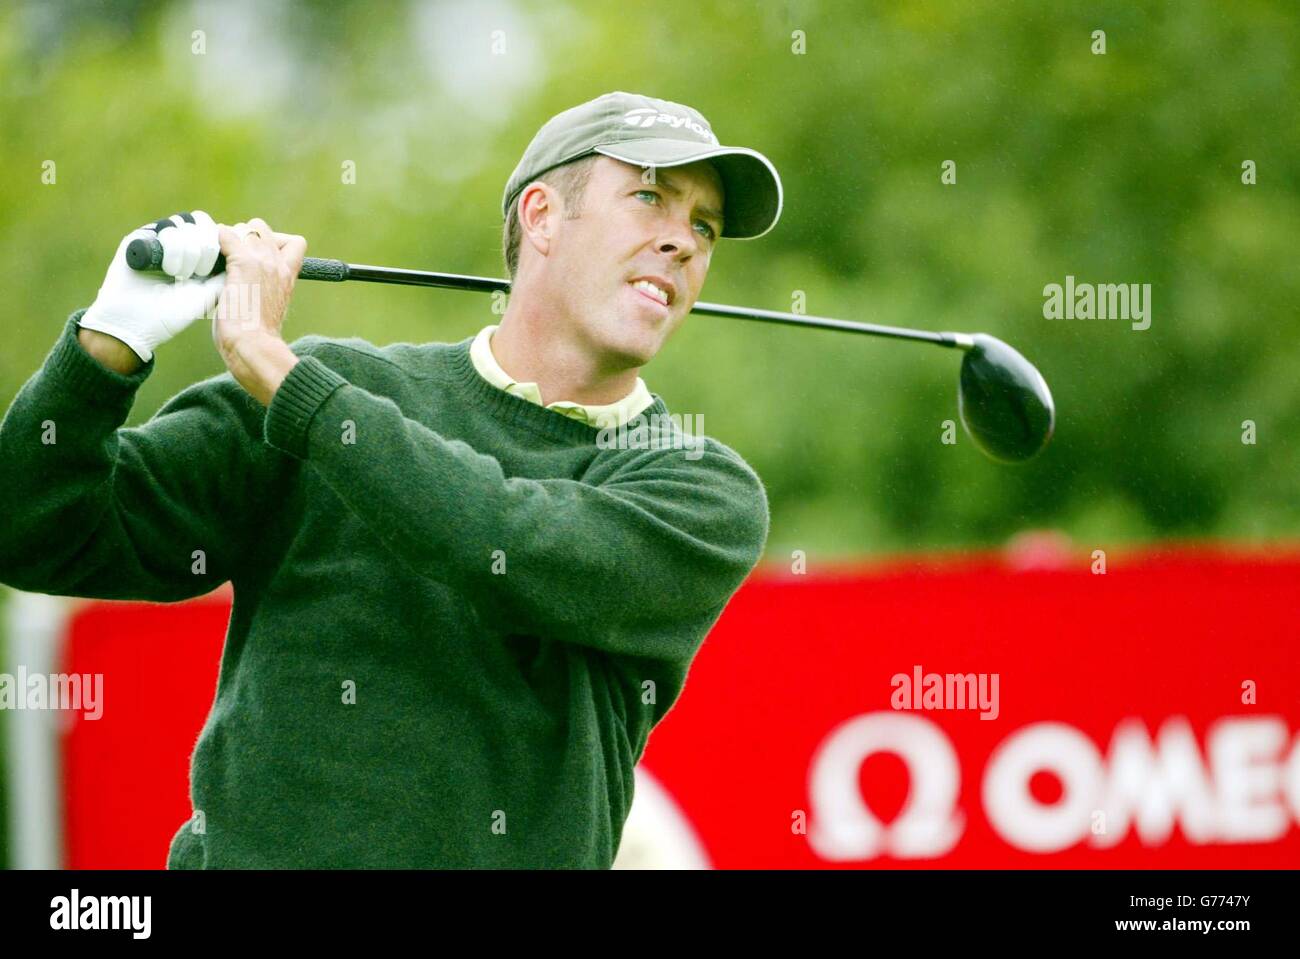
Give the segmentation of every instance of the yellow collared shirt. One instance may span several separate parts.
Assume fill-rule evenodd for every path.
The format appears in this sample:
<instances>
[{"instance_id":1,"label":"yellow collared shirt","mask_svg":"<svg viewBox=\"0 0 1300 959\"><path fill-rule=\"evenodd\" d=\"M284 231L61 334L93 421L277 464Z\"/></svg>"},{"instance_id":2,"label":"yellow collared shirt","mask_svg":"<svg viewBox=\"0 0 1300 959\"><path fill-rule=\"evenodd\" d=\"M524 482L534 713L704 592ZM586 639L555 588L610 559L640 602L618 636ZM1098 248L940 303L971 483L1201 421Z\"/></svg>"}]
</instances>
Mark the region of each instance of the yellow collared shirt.
<instances>
[{"instance_id":1,"label":"yellow collared shirt","mask_svg":"<svg viewBox=\"0 0 1300 959\"><path fill-rule=\"evenodd\" d=\"M544 406L549 409L578 420L596 428L616 428L624 425L654 403L654 399L643 380L638 376L634 390L620 401L603 405L586 405L565 401L557 401ZM490 338L499 325L489 325L480 331L471 345L470 355L477 372L492 385L538 405L543 405L538 387L535 382L520 383L512 379L497 363L490 347Z\"/></svg>"}]
</instances>

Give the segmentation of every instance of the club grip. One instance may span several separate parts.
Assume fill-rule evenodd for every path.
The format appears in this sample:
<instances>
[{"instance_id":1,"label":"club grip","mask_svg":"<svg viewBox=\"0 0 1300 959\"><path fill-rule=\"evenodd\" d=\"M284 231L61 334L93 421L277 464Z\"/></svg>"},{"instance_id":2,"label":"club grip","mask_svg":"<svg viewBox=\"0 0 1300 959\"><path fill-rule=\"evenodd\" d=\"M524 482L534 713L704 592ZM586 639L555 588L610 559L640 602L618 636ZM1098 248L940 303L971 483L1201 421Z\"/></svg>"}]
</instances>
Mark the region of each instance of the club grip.
<instances>
[{"instance_id":1,"label":"club grip","mask_svg":"<svg viewBox=\"0 0 1300 959\"><path fill-rule=\"evenodd\" d=\"M140 237L129 242L125 255L126 263L135 271L161 271L163 256L163 246L156 237ZM224 255L219 252L210 275L216 275L224 271L225 267Z\"/></svg>"},{"instance_id":2,"label":"club grip","mask_svg":"<svg viewBox=\"0 0 1300 959\"><path fill-rule=\"evenodd\" d=\"M160 271L162 266L163 250L161 242L153 237L142 237L131 241L126 250L125 258L131 268L138 271ZM342 282L348 278L348 266L344 261L324 258L305 257L298 278L332 282ZM216 275L225 271L224 255L219 254L210 275Z\"/></svg>"},{"instance_id":3,"label":"club grip","mask_svg":"<svg viewBox=\"0 0 1300 959\"><path fill-rule=\"evenodd\" d=\"M305 257L297 278L333 282L341 282L348 279L349 268L346 262L336 259Z\"/></svg>"}]
</instances>

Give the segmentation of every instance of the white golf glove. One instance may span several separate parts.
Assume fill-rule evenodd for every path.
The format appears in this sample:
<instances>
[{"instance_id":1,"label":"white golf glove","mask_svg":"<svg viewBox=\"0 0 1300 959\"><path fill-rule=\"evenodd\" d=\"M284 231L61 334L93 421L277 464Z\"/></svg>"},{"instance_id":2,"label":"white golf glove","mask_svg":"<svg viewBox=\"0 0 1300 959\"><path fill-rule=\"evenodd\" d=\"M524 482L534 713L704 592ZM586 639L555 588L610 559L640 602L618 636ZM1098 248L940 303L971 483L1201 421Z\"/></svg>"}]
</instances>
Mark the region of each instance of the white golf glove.
<instances>
[{"instance_id":1,"label":"white golf glove","mask_svg":"<svg viewBox=\"0 0 1300 959\"><path fill-rule=\"evenodd\" d=\"M176 226L159 231L151 223L127 235L120 243L96 299L78 323L81 328L105 333L124 342L147 364L156 347L175 336L200 317L211 319L225 284L225 272L208 277L220 252L217 225L206 212L195 210L191 215L195 222L187 222L178 214L169 218ZM162 273L133 270L126 262L125 251L132 239L157 238L163 247Z\"/></svg>"}]
</instances>

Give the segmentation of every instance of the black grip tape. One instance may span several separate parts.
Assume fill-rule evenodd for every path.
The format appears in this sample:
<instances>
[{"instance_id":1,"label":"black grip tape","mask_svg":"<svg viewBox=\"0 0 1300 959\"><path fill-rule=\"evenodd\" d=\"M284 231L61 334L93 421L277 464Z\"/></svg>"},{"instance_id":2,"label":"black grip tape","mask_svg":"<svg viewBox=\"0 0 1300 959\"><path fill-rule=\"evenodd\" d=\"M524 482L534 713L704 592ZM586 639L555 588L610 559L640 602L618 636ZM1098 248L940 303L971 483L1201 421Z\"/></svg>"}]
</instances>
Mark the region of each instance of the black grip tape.
<instances>
[{"instance_id":1,"label":"black grip tape","mask_svg":"<svg viewBox=\"0 0 1300 959\"><path fill-rule=\"evenodd\" d=\"M161 271L163 256L163 247L160 241L154 237L133 239L128 245L125 255L126 262L134 271ZM209 276L224 272L225 268L224 255L219 253Z\"/></svg>"}]
</instances>

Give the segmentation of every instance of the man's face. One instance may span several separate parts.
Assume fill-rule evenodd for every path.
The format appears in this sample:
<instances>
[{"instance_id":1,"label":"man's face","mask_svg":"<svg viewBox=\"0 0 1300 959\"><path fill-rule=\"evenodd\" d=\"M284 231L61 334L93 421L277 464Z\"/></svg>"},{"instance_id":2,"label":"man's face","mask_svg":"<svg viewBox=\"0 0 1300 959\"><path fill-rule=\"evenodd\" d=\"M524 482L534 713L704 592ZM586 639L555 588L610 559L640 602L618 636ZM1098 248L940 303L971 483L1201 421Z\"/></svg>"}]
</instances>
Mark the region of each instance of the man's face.
<instances>
[{"instance_id":1,"label":"man's face","mask_svg":"<svg viewBox=\"0 0 1300 959\"><path fill-rule=\"evenodd\" d=\"M649 170L599 155L594 165L576 218L559 217L543 270L551 301L562 305L563 319L573 335L599 356L602 366L611 371L641 366L651 360L688 314L704 284L714 246L722 230L723 191L721 178L709 161ZM642 278L653 278L669 299L665 305L654 291L632 285Z\"/></svg>"}]
</instances>

